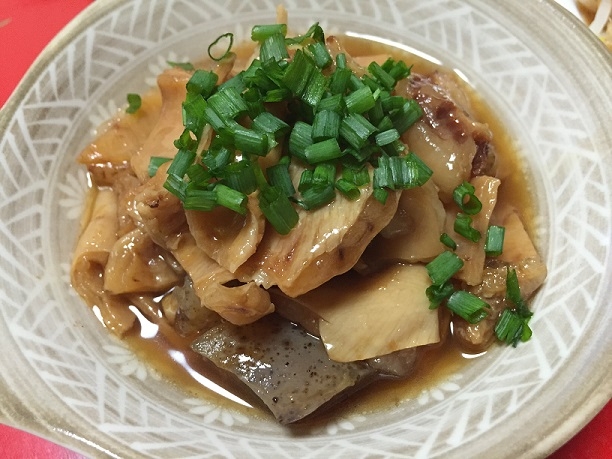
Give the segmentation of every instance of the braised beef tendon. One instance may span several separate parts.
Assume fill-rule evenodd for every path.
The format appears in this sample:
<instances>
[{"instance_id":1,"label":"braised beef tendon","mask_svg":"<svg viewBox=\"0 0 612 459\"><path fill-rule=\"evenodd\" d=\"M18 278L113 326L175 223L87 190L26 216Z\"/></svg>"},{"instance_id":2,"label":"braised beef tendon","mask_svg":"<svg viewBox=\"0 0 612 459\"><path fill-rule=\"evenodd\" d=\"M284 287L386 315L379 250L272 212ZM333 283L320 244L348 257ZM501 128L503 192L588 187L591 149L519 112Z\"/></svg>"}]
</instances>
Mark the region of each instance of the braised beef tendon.
<instances>
[{"instance_id":1,"label":"braised beef tendon","mask_svg":"<svg viewBox=\"0 0 612 459\"><path fill-rule=\"evenodd\" d=\"M254 27L254 41L198 63L173 63L157 77L157 87L142 95L139 107L113 117L77 158L86 167L91 181L70 273L74 288L111 332L143 351L148 361L173 381L189 381L211 397L205 378L237 396L263 405L284 425L311 418L357 392L381 391L397 380L406 388L423 383L421 376L450 354L485 351L497 342L515 345L530 338L528 301L544 281L547 269L531 237L529 182L514 159L515 153L500 124L464 81L445 68L379 44L351 37L326 37L317 23L302 36L288 37L286 24ZM157 335L142 334L148 320Z\"/></svg>"}]
</instances>

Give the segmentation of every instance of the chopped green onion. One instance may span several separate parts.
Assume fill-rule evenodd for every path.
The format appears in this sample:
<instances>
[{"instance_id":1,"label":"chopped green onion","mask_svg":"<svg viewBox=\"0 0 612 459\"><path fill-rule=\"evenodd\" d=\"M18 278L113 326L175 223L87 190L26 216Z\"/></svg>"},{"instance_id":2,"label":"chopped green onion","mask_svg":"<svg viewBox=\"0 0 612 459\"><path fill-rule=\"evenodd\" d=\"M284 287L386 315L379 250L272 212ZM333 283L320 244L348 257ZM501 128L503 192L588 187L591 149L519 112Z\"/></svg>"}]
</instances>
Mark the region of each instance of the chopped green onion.
<instances>
[{"instance_id":1,"label":"chopped green onion","mask_svg":"<svg viewBox=\"0 0 612 459\"><path fill-rule=\"evenodd\" d=\"M193 138L191 132L186 128L182 133L180 137L174 141L174 146L178 149L194 150L197 148L198 144L197 140Z\"/></svg>"},{"instance_id":2,"label":"chopped green onion","mask_svg":"<svg viewBox=\"0 0 612 459\"><path fill-rule=\"evenodd\" d=\"M453 190L453 199L462 212L469 215L476 215L482 208L482 204L475 194L475 189L473 185L465 181Z\"/></svg>"},{"instance_id":3,"label":"chopped green onion","mask_svg":"<svg viewBox=\"0 0 612 459\"><path fill-rule=\"evenodd\" d=\"M341 119L339 114L337 112L328 110L321 110L315 114L312 127L312 138L314 142L318 142L329 139L336 139L339 134L340 123Z\"/></svg>"},{"instance_id":4,"label":"chopped green onion","mask_svg":"<svg viewBox=\"0 0 612 459\"><path fill-rule=\"evenodd\" d=\"M304 161L306 161L305 151L308 146L312 145L312 126L299 120L294 125L289 137L289 152L293 155Z\"/></svg>"},{"instance_id":5,"label":"chopped green onion","mask_svg":"<svg viewBox=\"0 0 612 459\"><path fill-rule=\"evenodd\" d=\"M158 168L163 164L172 160L171 158L163 157L152 156L150 159L148 167L148 173L149 177L153 177L157 172Z\"/></svg>"},{"instance_id":6,"label":"chopped green onion","mask_svg":"<svg viewBox=\"0 0 612 459\"><path fill-rule=\"evenodd\" d=\"M294 226L298 223L299 217L297 212L285 194L278 188L273 186L263 187L260 194L259 207L266 218L279 234L284 235L288 234Z\"/></svg>"},{"instance_id":7,"label":"chopped green onion","mask_svg":"<svg viewBox=\"0 0 612 459\"><path fill-rule=\"evenodd\" d=\"M246 194L222 184L223 183L216 183L214 190L217 195L217 204L242 215L246 215L247 209L247 198Z\"/></svg>"},{"instance_id":8,"label":"chopped green onion","mask_svg":"<svg viewBox=\"0 0 612 459\"><path fill-rule=\"evenodd\" d=\"M451 282L446 282L440 285L433 284L429 286L426 290L426 294L430 302L429 309L435 309L445 300L453 294L455 290Z\"/></svg>"},{"instance_id":9,"label":"chopped green onion","mask_svg":"<svg viewBox=\"0 0 612 459\"><path fill-rule=\"evenodd\" d=\"M515 347L517 346L519 341L526 342L532 337L532 331L528 324L530 318L524 318L514 311L510 309L506 308L501 314L495 327L494 331L496 336L499 340Z\"/></svg>"},{"instance_id":10,"label":"chopped green onion","mask_svg":"<svg viewBox=\"0 0 612 459\"><path fill-rule=\"evenodd\" d=\"M195 68L192 63L188 62L180 62L166 61L169 66L173 68L179 68L186 71L191 71L195 70Z\"/></svg>"},{"instance_id":11,"label":"chopped green onion","mask_svg":"<svg viewBox=\"0 0 612 459\"><path fill-rule=\"evenodd\" d=\"M128 106L125 111L129 114L133 114L137 112L140 108L142 104L142 100L140 95L138 94L133 93L129 93L128 92L127 97Z\"/></svg>"},{"instance_id":12,"label":"chopped green onion","mask_svg":"<svg viewBox=\"0 0 612 459\"><path fill-rule=\"evenodd\" d=\"M321 207L333 201L335 197L335 189L333 184L321 185L316 184L309 187L302 193L301 198L298 202L305 210L313 210Z\"/></svg>"},{"instance_id":13,"label":"chopped green onion","mask_svg":"<svg viewBox=\"0 0 612 459\"><path fill-rule=\"evenodd\" d=\"M370 182L370 175L367 169L363 166L358 168L354 167L348 167L344 166L342 170L342 178L347 181L357 186L357 187L365 185Z\"/></svg>"},{"instance_id":14,"label":"chopped green onion","mask_svg":"<svg viewBox=\"0 0 612 459\"><path fill-rule=\"evenodd\" d=\"M375 100L371 89L367 86L363 86L363 87L352 92L349 95L345 96L345 100L344 100L346 108L349 113L357 113L362 114L368 111L373 108L375 104Z\"/></svg>"},{"instance_id":15,"label":"chopped green onion","mask_svg":"<svg viewBox=\"0 0 612 459\"><path fill-rule=\"evenodd\" d=\"M343 98L342 94L335 94L322 98L317 105L316 110L317 112L324 111L331 111L335 112L340 115L344 109L344 105Z\"/></svg>"},{"instance_id":16,"label":"chopped green onion","mask_svg":"<svg viewBox=\"0 0 612 459\"><path fill-rule=\"evenodd\" d=\"M395 189L392 170L391 171L390 159L388 156L384 155L378 159L378 166L374 169L373 178L373 184L374 188L386 188Z\"/></svg>"},{"instance_id":17,"label":"chopped green onion","mask_svg":"<svg viewBox=\"0 0 612 459\"><path fill-rule=\"evenodd\" d=\"M214 61L220 61L229 56L231 49L233 45L233 40L234 38L233 33L225 33L216 38L209 46L207 51L210 58ZM222 54L217 56L213 56L212 51L215 46L219 44L220 41L225 38L228 38L229 42L225 50Z\"/></svg>"},{"instance_id":18,"label":"chopped green onion","mask_svg":"<svg viewBox=\"0 0 612 459\"><path fill-rule=\"evenodd\" d=\"M478 242L481 237L481 233L476 229L472 227L472 218L466 214L458 213L454 223L454 230L456 233L473 242Z\"/></svg>"},{"instance_id":19,"label":"chopped green onion","mask_svg":"<svg viewBox=\"0 0 612 459\"><path fill-rule=\"evenodd\" d=\"M454 292L448 299L446 304L447 308L470 323L473 324L477 323L484 319L488 314L487 309L490 309L489 304L475 295L465 291L460 290Z\"/></svg>"},{"instance_id":20,"label":"chopped green onion","mask_svg":"<svg viewBox=\"0 0 612 459\"><path fill-rule=\"evenodd\" d=\"M287 38L286 41L287 45L301 44L307 40L311 38L315 41L324 42L324 34L322 29L318 23L314 23L304 35L299 36L291 38Z\"/></svg>"},{"instance_id":21,"label":"chopped green onion","mask_svg":"<svg viewBox=\"0 0 612 459\"><path fill-rule=\"evenodd\" d=\"M394 126L400 134L404 133L407 129L420 119L423 114L423 110L417 102L413 99L406 101L398 111L391 115L391 118Z\"/></svg>"},{"instance_id":22,"label":"chopped green onion","mask_svg":"<svg viewBox=\"0 0 612 459\"><path fill-rule=\"evenodd\" d=\"M235 87L226 87L209 97L207 101L208 105L224 120L233 120L240 116L245 114L248 110L248 106L241 96L240 92Z\"/></svg>"},{"instance_id":23,"label":"chopped green onion","mask_svg":"<svg viewBox=\"0 0 612 459\"><path fill-rule=\"evenodd\" d=\"M372 75L385 89L390 90L395 86L396 80L388 73L376 62L371 62L368 67L368 70Z\"/></svg>"},{"instance_id":24,"label":"chopped green onion","mask_svg":"<svg viewBox=\"0 0 612 459\"><path fill-rule=\"evenodd\" d=\"M313 181L314 171L311 169L305 169L302 173L300 177L300 180L298 186L298 191L302 192L304 191L313 185Z\"/></svg>"},{"instance_id":25,"label":"chopped green onion","mask_svg":"<svg viewBox=\"0 0 612 459\"><path fill-rule=\"evenodd\" d=\"M197 94L201 95L205 98L209 97L215 87L218 80L218 75L212 71L196 70L193 74L188 82L187 81L186 88L188 93Z\"/></svg>"},{"instance_id":26,"label":"chopped green onion","mask_svg":"<svg viewBox=\"0 0 612 459\"><path fill-rule=\"evenodd\" d=\"M504 238L505 232L505 227L492 225L488 227L484 249L487 256L499 256L503 251Z\"/></svg>"},{"instance_id":27,"label":"chopped green onion","mask_svg":"<svg viewBox=\"0 0 612 459\"><path fill-rule=\"evenodd\" d=\"M294 188L288 168L288 164L278 163L268 168L266 172L271 185L277 187L288 197L295 195L295 188Z\"/></svg>"},{"instance_id":28,"label":"chopped green onion","mask_svg":"<svg viewBox=\"0 0 612 459\"><path fill-rule=\"evenodd\" d=\"M175 175L179 177L184 177L187 171L188 167L192 165L197 154L193 151L180 149L172 161L172 163L168 169L167 173L170 175Z\"/></svg>"},{"instance_id":29,"label":"chopped green onion","mask_svg":"<svg viewBox=\"0 0 612 459\"><path fill-rule=\"evenodd\" d=\"M196 163L193 164L187 169L186 174L189 178L189 186L206 186L212 177L212 173L200 164Z\"/></svg>"},{"instance_id":30,"label":"chopped green onion","mask_svg":"<svg viewBox=\"0 0 612 459\"><path fill-rule=\"evenodd\" d=\"M301 96L302 100L311 107L316 107L323 96L326 90L327 84L327 78L322 74L320 70L316 69L312 72L307 85Z\"/></svg>"},{"instance_id":31,"label":"chopped green onion","mask_svg":"<svg viewBox=\"0 0 612 459\"><path fill-rule=\"evenodd\" d=\"M387 190L382 188L374 188L372 193L375 199L381 203L381 204L385 205L387 199L389 194Z\"/></svg>"},{"instance_id":32,"label":"chopped green onion","mask_svg":"<svg viewBox=\"0 0 612 459\"><path fill-rule=\"evenodd\" d=\"M358 187L353 183L347 180L341 178L341 179L337 180L335 184L336 189L337 189L345 196L350 200L354 200L358 199L360 195L360 191Z\"/></svg>"},{"instance_id":33,"label":"chopped green onion","mask_svg":"<svg viewBox=\"0 0 612 459\"><path fill-rule=\"evenodd\" d=\"M244 160L228 164L223 171L223 183L231 188L247 195L253 192L257 189L257 181L252 164L249 160L243 159Z\"/></svg>"},{"instance_id":34,"label":"chopped green onion","mask_svg":"<svg viewBox=\"0 0 612 459\"><path fill-rule=\"evenodd\" d=\"M230 162L232 158L232 151L223 146L211 146L201 157L202 162L214 175L219 176L223 175L223 172Z\"/></svg>"},{"instance_id":35,"label":"chopped green onion","mask_svg":"<svg viewBox=\"0 0 612 459\"><path fill-rule=\"evenodd\" d=\"M338 140L334 138L321 141L308 146L304 151L304 156L309 164L316 164L325 161L330 161L341 157L343 153L338 144Z\"/></svg>"},{"instance_id":36,"label":"chopped green onion","mask_svg":"<svg viewBox=\"0 0 612 459\"><path fill-rule=\"evenodd\" d=\"M336 174L336 166L331 163L323 163L317 165L314 170L312 180L313 185L330 185L334 182Z\"/></svg>"},{"instance_id":37,"label":"chopped green onion","mask_svg":"<svg viewBox=\"0 0 612 459\"><path fill-rule=\"evenodd\" d=\"M238 125L231 131L234 137L234 144L237 149L245 153L249 153L264 157L269 151L269 143L268 136L264 133L256 131L252 129L248 129Z\"/></svg>"},{"instance_id":38,"label":"chopped green onion","mask_svg":"<svg viewBox=\"0 0 612 459\"><path fill-rule=\"evenodd\" d=\"M289 57L289 56L285 42L285 38L283 34L279 33L275 33L266 38L261 45L260 50L260 58L263 62L272 61L280 61Z\"/></svg>"},{"instance_id":39,"label":"chopped green onion","mask_svg":"<svg viewBox=\"0 0 612 459\"><path fill-rule=\"evenodd\" d=\"M184 181L182 176L178 176L173 174L169 174L166 178L163 186L171 193L177 197L184 203L186 196L187 182Z\"/></svg>"},{"instance_id":40,"label":"chopped green onion","mask_svg":"<svg viewBox=\"0 0 612 459\"><path fill-rule=\"evenodd\" d=\"M211 190L191 189L183 200L183 207L187 210L210 211L217 207L217 193L215 190Z\"/></svg>"},{"instance_id":41,"label":"chopped green onion","mask_svg":"<svg viewBox=\"0 0 612 459\"><path fill-rule=\"evenodd\" d=\"M183 123L186 129L192 132L197 139L200 139L205 124L208 121L205 116L205 112L207 108L207 104L201 95L195 95L191 97L188 97L182 105L182 111Z\"/></svg>"},{"instance_id":42,"label":"chopped green onion","mask_svg":"<svg viewBox=\"0 0 612 459\"><path fill-rule=\"evenodd\" d=\"M338 53L336 56L336 64L337 68L342 69L346 68L347 67L347 63L346 54L344 53Z\"/></svg>"},{"instance_id":43,"label":"chopped green onion","mask_svg":"<svg viewBox=\"0 0 612 459\"><path fill-rule=\"evenodd\" d=\"M333 60L328 51L327 48L323 42L317 42L310 44L307 48L311 53L316 65L321 69L325 68L332 64Z\"/></svg>"},{"instance_id":44,"label":"chopped green onion","mask_svg":"<svg viewBox=\"0 0 612 459\"><path fill-rule=\"evenodd\" d=\"M400 138L399 132L395 129L391 129L378 133L375 137L375 141L377 145L382 146L388 145L394 142Z\"/></svg>"},{"instance_id":45,"label":"chopped green onion","mask_svg":"<svg viewBox=\"0 0 612 459\"><path fill-rule=\"evenodd\" d=\"M515 269L509 267L507 268L506 289L506 299L510 302L515 305L517 313L522 317L531 317L532 313L529 309L526 301L522 298L517 274Z\"/></svg>"},{"instance_id":46,"label":"chopped green onion","mask_svg":"<svg viewBox=\"0 0 612 459\"><path fill-rule=\"evenodd\" d=\"M509 267L507 268L506 289L506 299L509 303L514 305L515 309L507 308L501 313L495 328L495 335L502 341L516 347L519 341L527 342L532 336L532 331L528 324L532 314L528 307L527 303L522 299L516 270Z\"/></svg>"},{"instance_id":47,"label":"chopped green onion","mask_svg":"<svg viewBox=\"0 0 612 459\"><path fill-rule=\"evenodd\" d=\"M262 42L269 37L276 34L280 34L284 37L287 33L287 24L269 24L265 25L256 25L252 27L251 34L251 41Z\"/></svg>"},{"instance_id":48,"label":"chopped green onion","mask_svg":"<svg viewBox=\"0 0 612 459\"><path fill-rule=\"evenodd\" d=\"M342 120L340 127L340 134L346 141L348 143L356 149L362 148L366 143L370 135L376 131L376 127L371 124L364 116L356 113L351 113Z\"/></svg>"},{"instance_id":49,"label":"chopped green onion","mask_svg":"<svg viewBox=\"0 0 612 459\"><path fill-rule=\"evenodd\" d=\"M270 133L276 138L283 136L291 130L290 126L282 120L266 110L258 115L253 120L253 129L262 132Z\"/></svg>"},{"instance_id":50,"label":"chopped green onion","mask_svg":"<svg viewBox=\"0 0 612 459\"><path fill-rule=\"evenodd\" d=\"M443 233L440 237L440 242L441 242L446 246L452 249L452 250L456 250L457 246L456 242L446 233Z\"/></svg>"},{"instance_id":51,"label":"chopped green onion","mask_svg":"<svg viewBox=\"0 0 612 459\"><path fill-rule=\"evenodd\" d=\"M464 263L462 259L453 252L447 251L445 250L425 266L431 280L434 285L442 285L448 281L463 267Z\"/></svg>"},{"instance_id":52,"label":"chopped green onion","mask_svg":"<svg viewBox=\"0 0 612 459\"><path fill-rule=\"evenodd\" d=\"M349 68L343 67L337 67L335 71L332 74L330 80L329 89L332 94L339 94L341 95L345 93L348 87L349 82L353 73Z\"/></svg>"},{"instance_id":53,"label":"chopped green onion","mask_svg":"<svg viewBox=\"0 0 612 459\"><path fill-rule=\"evenodd\" d=\"M292 93L298 97L301 97L305 90L312 74L316 70L316 66L313 60L303 52L301 50L297 50L293 59L285 71L282 81L285 86L292 91Z\"/></svg>"}]
</instances>

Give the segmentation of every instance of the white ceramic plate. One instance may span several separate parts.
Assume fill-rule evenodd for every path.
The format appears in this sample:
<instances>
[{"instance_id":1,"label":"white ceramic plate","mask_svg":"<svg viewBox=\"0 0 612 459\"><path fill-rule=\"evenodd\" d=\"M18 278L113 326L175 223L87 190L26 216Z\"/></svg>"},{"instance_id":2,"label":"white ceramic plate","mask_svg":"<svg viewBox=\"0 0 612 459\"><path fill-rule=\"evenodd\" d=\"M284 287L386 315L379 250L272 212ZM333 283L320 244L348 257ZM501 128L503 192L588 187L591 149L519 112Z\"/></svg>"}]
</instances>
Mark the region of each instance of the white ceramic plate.
<instances>
[{"instance_id":1,"label":"white ceramic plate","mask_svg":"<svg viewBox=\"0 0 612 459\"><path fill-rule=\"evenodd\" d=\"M131 457L536 457L551 452L587 422L610 399L612 342L608 327L611 322L612 236L612 58L577 20L549 1L509 2L474 0L366 0L309 2L286 1L292 28L302 31L317 20L329 31L366 34L418 49L461 71L486 98L516 139L533 178L539 209L540 246L549 268L549 278L534 303L533 340L517 349L500 347L451 378L390 410L330 421L323 429L293 433L269 421L247 417L191 397L159 380L120 343L107 334L69 286L68 271L86 178L73 159L90 138L92 126L108 116L129 92L140 91L167 60L201 57L208 43L228 30L245 39L253 24L273 21L275 2L263 0L114 0L96 2L63 31L43 53L0 115L0 281L3 289L0 304L0 421L21 427L92 456Z\"/></svg>"}]
</instances>

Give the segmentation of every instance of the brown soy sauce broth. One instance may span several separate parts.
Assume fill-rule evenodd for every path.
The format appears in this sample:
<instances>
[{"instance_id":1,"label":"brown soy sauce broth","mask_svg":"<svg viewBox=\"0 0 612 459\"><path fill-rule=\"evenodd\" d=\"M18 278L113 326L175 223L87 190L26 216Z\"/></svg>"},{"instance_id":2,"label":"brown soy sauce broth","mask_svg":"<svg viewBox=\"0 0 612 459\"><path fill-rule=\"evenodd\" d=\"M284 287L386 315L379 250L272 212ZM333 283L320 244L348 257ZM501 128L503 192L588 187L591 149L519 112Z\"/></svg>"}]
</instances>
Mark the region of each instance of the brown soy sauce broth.
<instances>
[{"instance_id":1,"label":"brown soy sauce broth","mask_svg":"<svg viewBox=\"0 0 612 459\"><path fill-rule=\"evenodd\" d=\"M169 326L162 326L154 337L142 338L139 325L124 338L127 343L143 361L150 365L169 383L192 396L204 399L221 407L238 411L249 416L275 421L254 395L190 349L190 344L196 337L182 338ZM407 401L416 399L421 393L463 370L476 356L463 353L454 342L451 336L443 343L424 352L412 376L406 380L378 380L323 413L313 415L297 424L309 426L318 425L336 416L347 416L351 414L366 414L391 408ZM504 171L498 197L499 202L511 202L518 209L529 232L533 235L534 208L527 179L511 137L501 122L483 100L467 87L477 119L487 122L493 133L493 141L500 170ZM339 38L349 54L353 56L387 54L397 59L402 59L412 67L413 72L427 74L439 69L438 65L423 58L384 44L360 38L343 36ZM239 54L247 55L252 45L239 49ZM141 322L147 319L140 317Z\"/></svg>"}]
</instances>

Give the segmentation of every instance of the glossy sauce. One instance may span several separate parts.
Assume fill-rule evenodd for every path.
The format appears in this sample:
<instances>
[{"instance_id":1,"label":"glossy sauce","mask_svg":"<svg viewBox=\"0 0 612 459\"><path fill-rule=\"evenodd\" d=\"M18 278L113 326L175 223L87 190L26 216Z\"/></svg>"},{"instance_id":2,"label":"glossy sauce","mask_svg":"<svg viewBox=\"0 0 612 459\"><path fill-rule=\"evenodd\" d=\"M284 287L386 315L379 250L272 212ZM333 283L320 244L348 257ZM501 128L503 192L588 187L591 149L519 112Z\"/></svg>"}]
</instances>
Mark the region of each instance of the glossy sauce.
<instances>
[{"instance_id":1,"label":"glossy sauce","mask_svg":"<svg viewBox=\"0 0 612 459\"><path fill-rule=\"evenodd\" d=\"M168 381L193 396L209 400L218 405L242 412L250 416L273 419L248 389L236 386L219 370L212 364L205 361L188 347L195 337L181 338L168 324L160 323L157 332L152 333L156 326L140 315L141 324L126 335L125 340L141 359L147 362ZM378 381L350 397L347 401L335 406L331 411L334 415L363 414L392 407L408 400L417 398L425 390L448 378L462 369L478 356L463 354L450 337L444 343L425 352L412 377L404 381L388 380ZM493 134L493 144L497 153L498 169L504 172L497 202L511 201L519 211L529 233L533 236L534 209L528 186L528 178L515 151L511 136L504 129L502 123L472 91L470 94L476 118L487 123ZM342 42L350 55L372 55L384 53L413 65L413 72L427 74L439 68L436 64L387 45L354 37L342 37ZM315 414L313 418L300 423L316 423L327 418L326 414L320 415ZM491 351L495 353L495 344Z\"/></svg>"}]
</instances>

